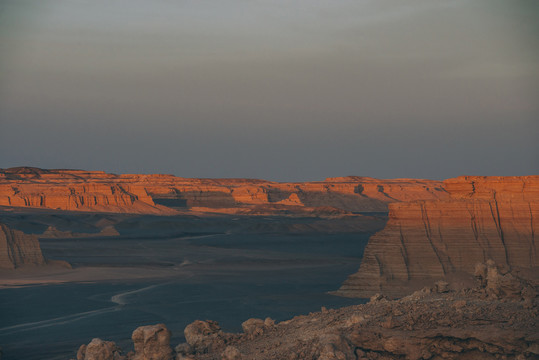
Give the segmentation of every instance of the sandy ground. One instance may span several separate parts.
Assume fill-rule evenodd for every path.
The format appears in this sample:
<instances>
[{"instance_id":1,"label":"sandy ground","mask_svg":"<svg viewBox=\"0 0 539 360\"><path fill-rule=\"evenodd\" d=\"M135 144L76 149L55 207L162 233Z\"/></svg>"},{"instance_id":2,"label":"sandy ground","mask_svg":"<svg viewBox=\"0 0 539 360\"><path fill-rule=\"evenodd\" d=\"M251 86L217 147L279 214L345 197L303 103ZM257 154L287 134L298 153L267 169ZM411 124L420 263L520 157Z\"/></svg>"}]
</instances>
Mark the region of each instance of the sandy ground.
<instances>
[{"instance_id":1,"label":"sandy ground","mask_svg":"<svg viewBox=\"0 0 539 360\"><path fill-rule=\"evenodd\" d=\"M71 269L67 269L62 267L48 266L42 267L28 267L15 270L5 270L0 272L0 288L9 288L27 286L67 283L88 283L104 281L130 280L175 277L188 277L191 273L188 271L180 269L169 269L126 267L83 267Z\"/></svg>"}]
</instances>

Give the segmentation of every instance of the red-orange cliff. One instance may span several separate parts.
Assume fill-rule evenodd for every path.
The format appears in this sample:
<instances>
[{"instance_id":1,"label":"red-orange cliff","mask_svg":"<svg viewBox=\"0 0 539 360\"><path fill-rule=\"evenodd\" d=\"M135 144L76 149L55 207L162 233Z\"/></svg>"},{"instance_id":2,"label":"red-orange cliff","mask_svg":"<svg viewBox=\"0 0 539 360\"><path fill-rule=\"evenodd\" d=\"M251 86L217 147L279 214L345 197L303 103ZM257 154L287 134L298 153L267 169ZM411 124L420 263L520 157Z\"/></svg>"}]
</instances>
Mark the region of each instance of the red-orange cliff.
<instances>
[{"instance_id":1,"label":"red-orange cliff","mask_svg":"<svg viewBox=\"0 0 539 360\"><path fill-rule=\"evenodd\" d=\"M171 175L118 175L95 171L67 170L47 170L26 167L22 168L0 169L0 206L26 207L82 211L163 214L168 215L178 213L174 208L212 209L257 206L332 207L347 211L386 211L389 203L401 201L442 199L448 196L440 181L407 179L382 180L364 177L353 177L331 178L318 182L285 183L248 179L192 179L176 177Z\"/></svg>"},{"instance_id":2,"label":"red-orange cliff","mask_svg":"<svg viewBox=\"0 0 539 360\"><path fill-rule=\"evenodd\" d=\"M118 175L97 171L67 170L46 170L34 168L0 169L0 206L21 207L78 211L173 215L183 211L217 211L233 213L252 209L255 215L261 209L289 209L291 214L303 209L316 213L317 209L330 213L389 211L389 220L385 228L370 239L359 271L348 279L338 292L344 296L369 296L379 291L396 295L407 289L434 280L461 274L471 274L476 263L492 259L497 263L512 268L533 268L539 266L536 237L539 232L539 176L511 177L462 177L440 181L405 179L382 180L365 177L351 177L331 178L317 182L277 182L249 179L193 179L164 175Z\"/></svg>"},{"instance_id":3,"label":"red-orange cliff","mask_svg":"<svg viewBox=\"0 0 539 360\"><path fill-rule=\"evenodd\" d=\"M539 176L509 177L489 177L468 176L444 180L443 187L450 195L447 199L432 201L416 201L390 204L389 220L385 228L369 240L359 271L348 278L338 293L345 296L366 297L380 292L392 295L400 295L411 287L420 287L423 280L444 279L460 273L473 274L475 264L490 259L509 268L533 268L539 266L537 235L539 231Z\"/></svg>"},{"instance_id":4,"label":"red-orange cliff","mask_svg":"<svg viewBox=\"0 0 539 360\"><path fill-rule=\"evenodd\" d=\"M101 172L95 172L72 170L47 170L32 168L14 168L0 170L0 205L7 206L39 208L84 211L141 213L156 214L173 214L172 210L155 204L143 187L134 182L118 181L118 176Z\"/></svg>"}]
</instances>

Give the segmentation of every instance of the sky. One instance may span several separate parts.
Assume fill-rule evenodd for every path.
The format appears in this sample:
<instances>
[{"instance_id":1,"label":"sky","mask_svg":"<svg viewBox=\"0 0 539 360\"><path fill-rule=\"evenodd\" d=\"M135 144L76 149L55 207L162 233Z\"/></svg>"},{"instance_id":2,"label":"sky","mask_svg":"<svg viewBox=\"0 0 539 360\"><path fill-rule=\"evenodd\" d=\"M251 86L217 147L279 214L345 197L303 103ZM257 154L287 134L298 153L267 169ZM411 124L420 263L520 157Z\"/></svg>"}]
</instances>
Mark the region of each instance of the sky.
<instances>
[{"instance_id":1,"label":"sky","mask_svg":"<svg viewBox=\"0 0 539 360\"><path fill-rule=\"evenodd\" d=\"M115 173L163 173L186 177L243 177L285 181L321 180L327 177L354 175L384 178L418 178L441 179L464 175L539 175L539 1L533 0L296 0L113 0L0 0L0 168L19 166L100 170Z\"/></svg>"}]
</instances>

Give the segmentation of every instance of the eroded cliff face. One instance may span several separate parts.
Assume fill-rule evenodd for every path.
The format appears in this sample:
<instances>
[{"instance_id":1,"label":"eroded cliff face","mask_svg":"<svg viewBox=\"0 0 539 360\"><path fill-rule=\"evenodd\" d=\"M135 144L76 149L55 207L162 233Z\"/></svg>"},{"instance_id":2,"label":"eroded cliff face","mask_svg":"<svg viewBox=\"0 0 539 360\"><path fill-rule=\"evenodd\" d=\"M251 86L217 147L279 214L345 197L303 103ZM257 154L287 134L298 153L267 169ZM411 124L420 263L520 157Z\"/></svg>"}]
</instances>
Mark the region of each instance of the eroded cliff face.
<instances>
[{"instance_id":1,"label":"eroded cliff face","mask_svg":"<svg viewBox=\"0 0 539 360\"><path fill-rule=\"evenodd\" d=\"M46 170L34 168L0 169L0 205L6 206L27 207L83 211L137 213L160 214L177 214L176 209L190 209L202 211L227 208L234 210L256 206L299 207L309 208L332 207L345 211L360 212L371 212L386 211L389 203L401 201L443 199L449 196L439 181L408 179L383 180L361 177L330 178L320 182L285 183L248 179L189 179L166 175L117 175L96 171L68 170Z\"/></svg>"},{"instance_id":2,"label":"eroded cliff face","mask_svg":"<svg viewBox=\"0 0 539 360\"><path fill-rule=\"evenodd\" d=\"M444 187L450 195L448 199L436 201L416 201L390 204L389 220L384 229L369 239L359 271L349 277L338 292L341 296L368 297L378 292L398 296L414 287L418 288L426 281L472 274L474 264L491 259L508 268L533 268L539 266L538 248L536 238L539 231L539 176L520 177L461 177L444 181Z\"/></svg>"},{"instance_id":3,"label":"eroded cliff face","mask_svg":"<svg viewBox=\"0 0 539 360\"><path fill-rule=\"evenodd\" d=\"M174 214L175 212L171 209L155 204L146 191L144 187L132 181L119 181L120 176L97 171L63 170L47 170L32 168L14 168L0 170L0 205L7 206L39 208L78 211L161 214Z\"/></svg>"},{"instance_id":4,"label":"eroded cliff face","mask_svg":"<svg viewBox=\"0 0 539 360\"><path fill-rule=\"evenodd\" d=\"M26 265L45 265L45 260L42 254L37 236L26 234L20 231L11 229L5 225L0 223L0 269L14 269Z\"/></svg>"}]
</instances>

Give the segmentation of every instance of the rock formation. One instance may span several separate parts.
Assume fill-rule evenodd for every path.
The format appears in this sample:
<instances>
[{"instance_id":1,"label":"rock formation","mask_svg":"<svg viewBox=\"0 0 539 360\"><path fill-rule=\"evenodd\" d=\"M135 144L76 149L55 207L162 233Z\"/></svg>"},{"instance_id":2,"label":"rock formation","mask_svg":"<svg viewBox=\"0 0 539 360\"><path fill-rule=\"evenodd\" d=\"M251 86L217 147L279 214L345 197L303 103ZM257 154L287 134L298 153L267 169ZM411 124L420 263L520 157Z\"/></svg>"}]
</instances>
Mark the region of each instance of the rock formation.
<instances>
[{"instance_id":1,"label":"rock formation","mask_svg":"<svg viewBox=\"0 0 539 360\"><path fill-rule=\"evenodd\" d=\"M40 208L67 210L105 212L124 212L158 214L174 214L173 210L155 204L143 187L133 183L117 181L118 176L98 171L94 172L75 170L46 170L34 168L14 168L0 170L0 205L6 206Z\"/></svg>"},{"instance_id":2,"label":"rock formation","mask_svg":"<svg viewBox=\"0 0 539 360\"><path fill-rule=\"evenodd\" d=\"M95 338L87 345L81 345L77 353L77 360L126 360L126 357L122 355L121 350L114 342L106 341L96 338Z\"/></svg>"},{"instance_id":3,"label":"rock formation","mask_svg":"<svg viewBox=\"0 0 539 360\"><path fill-rule=\"evenodd\" d=\"M418 199L426 200L441 199L448 197L440 181L406 179L382 180L364 177L331 178L319 182L285 183L248 179L189 179L166 175L121 175L109 174L99 171L65 170L48 170L24 167L22 168L0 169L0 206L25 207L82 211L156 214L170 215L177 214L176 208L203 210L221 208L241 209L247 207L268 205L312 208L329 207L351 212L374 211L387 211L388 203Z\"/></svg>"},{"instance_id":4,"label":"rock formation","mask_svg":"<svg viewBox=\"0 0 539 360\"><path fill-rule=\"evenodd\" d=\"M134 355L129 358L133 360L168 360L172 358L172 350L170 346L170 340L171 334L164 324L158 324L156 325L142 326L135 330L132 335L135 351Z\"/></svg>"},{"instance_id":5,"label":"rock formation","mask_svg":"<svg viewBox=\"0 0 539 360\"><path fill-rule=\"evenodd\" d=\"M17 230L14 230L3 224L0 224L0 269L13 269L27 265L45 265L45 260L43 257L37 236L33 235L29 235Z\"/></svg>"},{"instance_id":6,"label":"rock formation","mask_svg":"<svg viewBox=\"0 0 539 360\"><path fill-rule=\"evenodd\" d=\"M444 181L444 189L450 194L450 198L434 201L418 201L394 203L390 204L389 220L384 229L370 238L358 273L350 276L338 292L341 296L368 297L378 292L398 296L407 291L409 287L416 288L435 279L450 278L465 274L474 275L474 264L490 259L508 268L533 268L539 266L538 246L535 235L539 233L539 176L520 177L461 177Z\"/></svg>"},{"instance_id":7,"label":"rock formation","mask_svg":"<svg viewBox=\"0 0 539 360\"><path fill-rule=\"evenodd\" d=\"M114 342L106 341L96 338L91 341L88 345L81 345L77 353L77 360L173 360L173 351L170 345L170 338L171 334L164 324L158 324L156 325L142 326L136 329L132 335L135 351L124 355L122 351Z\"/></svg>"},{"instance_id":8,"label":"rock formation","mask_svg":"<svg viewBox=\"0 0 539 360\"><path fill-rule=\"evenodd\" d=\"M63 231L57 229L55 226L51 225L41 234L39 234L39 239L50 238L71 238L80 237L84 238L95 237L108 237L119 236L120 234L113 225L104 226L99 232L95 233L90 233L74 232L70 230Z\"/></svg>"},{"instance_id":9,"label":"rock formation","mask_svg":"<svg viewBox=\"0 0 539 360\"><path fill-rule=\"evenodd\" d=\"M243 323L244 334L224 333L215 321L196 321L185 328L186 343L175 347L175 360L242 360L287 359L294 360L315 359L324 360L373 359L382 360L405 359L474 359L478 360L503 359L535 359L539 357L539 336L537 320L539 302L537 285L508 272L504 274L493 262L478 265L477 286L457 291L448 290L445 284L439 283L433 287L427 287L397 301L390 301L380 295L374 296L368 304L352 306L334 310L322 308L321 312L298 316L276 324L270 319L250 319ZM166 357L154 357L160 360L171 359Z\"/></svg>"}]
</instances>

